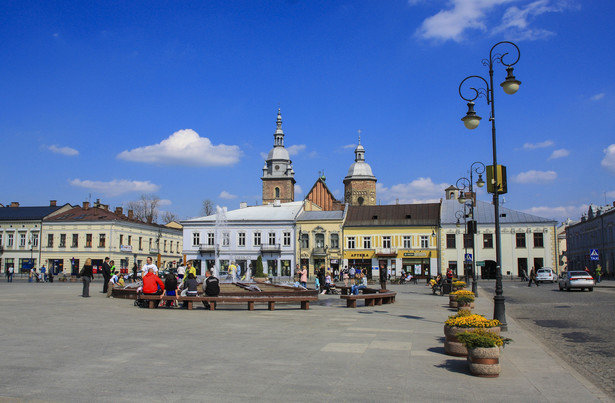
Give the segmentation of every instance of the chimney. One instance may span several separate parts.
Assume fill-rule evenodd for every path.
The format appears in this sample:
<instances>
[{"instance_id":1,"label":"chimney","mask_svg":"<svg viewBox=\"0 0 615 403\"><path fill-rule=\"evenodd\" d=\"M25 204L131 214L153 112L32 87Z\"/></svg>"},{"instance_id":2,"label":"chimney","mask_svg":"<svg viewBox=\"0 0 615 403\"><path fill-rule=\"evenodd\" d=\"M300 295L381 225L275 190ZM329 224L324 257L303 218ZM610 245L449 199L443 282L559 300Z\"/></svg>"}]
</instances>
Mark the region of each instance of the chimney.
<instances>
[{"instance_id":1,"label":"chimney","mask_svg":"<svg viewBox=\"0 0 615 403\"><path fill-rule=\"evenodd\" d=\"M115 212L116 215L122 216L123 214L123 208L121 207L116 207Z\"/></svg>"},{"instance_id":2,"label":"chimney","mask_svg":"<svg viewBox=\"0 0 615 403\"><path fill-rule=\"evenodd\" d=\"M57 201L55 200L50 200L50 207L54 207L57 206Z\"/></svg>"},{"instance_id":3,"label":"chimney","mask_svg":"<svg viewBox=\"0 0 615 403\"><path fill-rule=\"evenodd\" d=\"M19 207L19 202L11 202L10 207L14 207L15 208Z\"/></svg>"},{"instance_id":4,"label":"chimney","mask_svg":"<svg viewBox=\"0 0 615 403\"><path fill-rule=\"evenodd\" d=\"M247 208L247 202L240 202L240 209Z\"/></svg>"},{"instance_id":5,"label":"chimney","mask_svg":"<svg viewBox=\"0 0 615 403\"><path fill-rule=\"evenodd\" d=\"M83 209L87 210L88 208L89 210L89 205L90 205L89 201L84 201L83 204Z\"/></svg>"},{"instance_id":6,"label":"chimney","mask_svg":"<svg viewBox=\"0 0 615 403\"><path fill-rule=\"evenodd\" d=\"M133 211L134 210L130 209L128 211L128 219L131 219L132 221L133 217Z\"/></svg>"}]
</instances>

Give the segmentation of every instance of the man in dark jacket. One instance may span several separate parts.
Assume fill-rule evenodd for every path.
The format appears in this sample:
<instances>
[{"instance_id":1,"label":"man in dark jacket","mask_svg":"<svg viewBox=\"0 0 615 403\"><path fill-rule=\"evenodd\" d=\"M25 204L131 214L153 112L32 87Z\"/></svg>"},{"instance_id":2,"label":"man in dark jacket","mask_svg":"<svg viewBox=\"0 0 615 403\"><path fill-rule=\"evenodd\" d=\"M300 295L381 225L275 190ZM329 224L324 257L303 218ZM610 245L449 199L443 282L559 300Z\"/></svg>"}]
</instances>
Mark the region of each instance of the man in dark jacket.
<instances>
[{"instance_id":1,"label":"man in dark jacket","mask_svg":"<svg viewBox=\"0 0 615 403\"><path fill-rule=\"evenodd\" d=\"M111 278L111 268L109 264L109 257L105 257L105 258L104 262L102 266L103 282L103 290L100 292L107 293L108 289L108 284Z\"/></svg>"},{"instance_id":2,"label":"man in dark jacket","mask_svg":"<svg viewBox=\"0 0 615 403\"><path fill-rule=\"evenodd\" d=\"M219 280L214 276L212 274L211 270L206 270L206 278L204 286L204 292L206 296L215 297L219 295L220 291ZM204 306L206 309L210 309L209 303L207 301L203 301ZM215 307L215 302L214 305Z\"/></svg>"},{"instance_id":3,"label":"man in dark jacket","mask_svg":"<svg viewBox=\"0 0 615 403\"><path fill-rule=\"evenodd\" d=\"M384 290L386 289L386 282L388 274L388 271L386 266L384 262L380 262L379 274L380 284L380 288Z\"/></svg>"}]
</instances>

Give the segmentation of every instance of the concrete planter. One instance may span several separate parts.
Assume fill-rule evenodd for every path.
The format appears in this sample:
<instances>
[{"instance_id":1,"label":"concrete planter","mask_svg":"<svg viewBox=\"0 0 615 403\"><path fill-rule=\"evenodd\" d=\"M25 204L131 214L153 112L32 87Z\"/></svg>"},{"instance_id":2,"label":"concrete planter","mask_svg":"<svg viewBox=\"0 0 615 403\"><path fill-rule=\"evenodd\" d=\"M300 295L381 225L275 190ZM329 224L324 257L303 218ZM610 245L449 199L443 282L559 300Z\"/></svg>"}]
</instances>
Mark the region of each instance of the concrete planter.
<instances>
[{"instance_id":1,"label":"concrete planter","mask_svg":"<svg viewBox=\"0 0 615 403\"><path fill-rule=\"evenodd\" d=\"M457 302L457 305L458 311L465 310L472 311L475 307L475 303L473 302Z\"/></svg>"},{"instance_id":2,"label":"concrete planter","mask_svg":"<svg viewBox=\"0 0 615 403\"><path fill-rule=\"evenodd\" d=\"M490 348L474 348L468 349L468 355L467 359L470 371L473 375L481 377L498 377L501 371L501 368L499 363L499 359L501 351L500 347L492 347Z\"/></svg>"},{"instance_id":3,"label":"concrete planter","mask_svg":"<svg viewBox=\"0 0 615 403\"><path fill-rule=\"evenodd\" d=\"M444 324L445 344L444 342L445 353L449 355L455 356L464 357L468 355L468 350L463 344L459 342L456 336L460 333L473 330L476 328L470 328L452 327ZM501 328L499 327L486 328L483 330L490 332L500 335Z\"/></svg>"},{"instance_id":4,"label":"concrete planter","mask_svg":"<svg viewBox=\"0 0 615 403\"><path fill-rule=\"evenodd\" d=\"M458 306L457 299L457 295L453 295L449 294L449 307L452 308L457 308Z\"/></svg>"}]
</instances>

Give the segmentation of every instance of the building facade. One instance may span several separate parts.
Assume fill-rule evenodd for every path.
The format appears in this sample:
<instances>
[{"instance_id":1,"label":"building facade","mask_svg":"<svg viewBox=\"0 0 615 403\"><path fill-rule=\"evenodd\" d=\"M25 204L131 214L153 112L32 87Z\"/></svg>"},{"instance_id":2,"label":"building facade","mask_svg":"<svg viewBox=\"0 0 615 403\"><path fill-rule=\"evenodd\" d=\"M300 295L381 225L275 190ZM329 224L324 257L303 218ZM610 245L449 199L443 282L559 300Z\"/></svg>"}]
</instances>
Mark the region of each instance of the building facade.
<instances>
[{"instance_id":1,"label":"building facade","mask_svg":"<svg viewBox=\"0 0 615 403\"><path fill-rule=\"evenodd\" d=\"M43 234L43 220L73 208L69 203L59 207L54 199L48 206L21 207L16 201L5 207L0 207L0 267L3 274L11 265L16 273L27 273L32 268L40 267L41 263L41 250L41 238Z\"/></svg>"},{"instance_id":2,"label":"building facade","mask_svg":"<svg viewBox=\"0 0 615 403\"><path fill-rule=\"evenodd\" d=\"M337 210L335 211L304 211L298 216L296 224L297 250L297 255L296 260L301 267L307 267L310 276L314 274L321 266L331 270L339 269L343 259L343 224L345 216L347 210Z\"/></svg>"},{"instance_id":3,"label":"building facade","mask_svg":"<svg viewBox=\"0 0 615 403\"><path fill-rule=\"evenodd\" d=\"M440 205L436 203L414 204L368 206L350 206L344 222L344 266L366 269L369 278L377 278L379 265L383 262L390 270L391 276L396 277L403 271L411 273L418 278L424 278L435 275L438 270L439 255L438 251L437 234L439 223Z\"/></svg>"},{"instance_id":4,"label":"building facade","mask_svg":"<svg viewBox=\"0 0 615 403\"><path fill-rule=\"evenodd\" d=\"M276 125L276 130L274 134L274 145L268 154L267 159L263 168L262 181L262 200L263 204L268 204L277 201L285 203L294 201L294 186L296 182L294 178L294 172L288 151L284 146L284 133L282 129L282 120L280 110L278 110Z\"/></svg>"},{"instance_id":5,"label":"building facade","mask_svg":"<svg viewBox=\"0 0 615 403\"><path fill-rule=\"evenodd\" d=\"M184 252L188 260L193 260L201 276L209 268L223 280L228 276L228 267L234 261L241 269L243 274L249 266L253 275L258 257L262 257L264 272L270 277L278 281L291 280L294 275L296 242L295 229L296 218L302 210L303 202L282 203L274 202L270 204L258 206L243 206L239 209L229 211L218 206L216 214L208 216L182 221L183 226Z\"/></svg>"},{"instance_id":6,"label":"building facade","mask_svg":"<svg viewBox=\"0 0 615 403\"><path fill-rule=\"evenodd\" d=\"M477 225L477 232L474 236L466 234L465 221L470 219L470 210L468 205L459 202L457 189L448 188L446 198L442 203L440 239L443 272L450 268L458 277L471 274L472 260L476 262L476 275L488 279L495 278L496 264L494 208L492 204L476 200L470 200L466 203L474 203L473 212ZM558 257L556 228L557 222L506 208L500 207L501 248L502 254L501 268L503 276L521 276L523 270L527 275L532 268L550 267L556 270Z\"/></svg>"},{"instance_id":7,"label":"building facade","mask_svg":"<svg viewBox=\"0 0 615 403\"><path fill-rule=\"evenodd\" d=\"M115 267L125 273L130 272L135 262L140 269L148 256L161 268L176 267L182 259L182 229L147 223L133 219L131 210L126 217L123 213L123 209L118 207L112 213L108 207L97 202L92 208L89 202L84 202L82 206L78 206L45 219L43 225L44 230L41 239L41 260L57 272L62 272L68 275L76 275L88 257L91 261L97 270L107 257L114 261Z\"/></svg>"},{"instance_id":8,"label":"building facade","mask_svg":"<svg viewBox=\"0 0 615 403\"><path fill-rule=\"evenodd\" d=\"M615 203L611 206L590 206L588 210L587 214L583 215L578 223L569 225L566 230L567 252L567 270L583 270L586 266L593 274L598 264L601 265L603 275L611 277L615 274Z\"/></svg>"}]
</instances>

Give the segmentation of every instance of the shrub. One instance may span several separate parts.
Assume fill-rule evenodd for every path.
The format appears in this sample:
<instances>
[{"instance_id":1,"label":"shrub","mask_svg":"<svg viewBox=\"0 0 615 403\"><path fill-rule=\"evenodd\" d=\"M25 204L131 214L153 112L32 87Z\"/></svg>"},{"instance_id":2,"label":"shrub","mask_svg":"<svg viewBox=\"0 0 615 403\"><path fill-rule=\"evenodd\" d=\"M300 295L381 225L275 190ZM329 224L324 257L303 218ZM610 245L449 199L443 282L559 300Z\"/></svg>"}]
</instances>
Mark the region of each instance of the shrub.
<instances>
[{"instance_id":1,"label":"shrub","mask_svg":"<svg viewBox=\"0 0 615 403\"><path fill-rule=\"evenodd\" d=\"M454 281L452 284L453 287L465 287L466 285L467 284L463 281Z\"/></svg>"},{"instance_id":2,"label":"shrub","mask_svg":"<svg viewBox=\"0 0 615 403\"><path fill-rule=\"evenodd\" d=\"M475 298L474 295L462 294L464 295L458 295L456 301L459 303L469 303L474 302Z\"/></svg>"},{"instance_id":3,"label":"shrub","mask_svg":"<svg viewBox=\"0 0 615 403\"><path fill-rule=\"evenodd\" d=\"M459 296L464 295L474 295L474 293L470 290L456 290L458 291L451 292L450 295L455 295Z\"/></svg>"},{"instance_id":4,"label":"shrub","mask_svg":"<svg viewBox=\"0 0 615 403\"><path fill-rule=\"evenodd\" d=\"M483 316L478 314L470 314L467 310L465 314L463 310L456 315L449 317L445 324L452 327L473 328L490 328L500 326L501 323L496 319L491 320L487 319Z\"/></svg>"},{"instance_id":5,"label":"shrub","mask_svg":"<svg viewBox=\"0 0 615 403\"><path fill-rule=\"evenodd\" d=\"M253 277L265 277L263 270L263 267L262 256L258 256L256 264L255 272L253 275Z\"/></svg>"},{"instance_id":6,"label":"shrub","mask_svg":"<svg viewBox=\"0 0 615 403\"><path fill-rule=\"evenodd\" d=\"M485 331L484 329L476 329L470 331L464 332L457 335L458 340L468 348L482 348L499 347L509 343L513 340L505 338L493 333Z\"/></svg>"}]
</instances>

